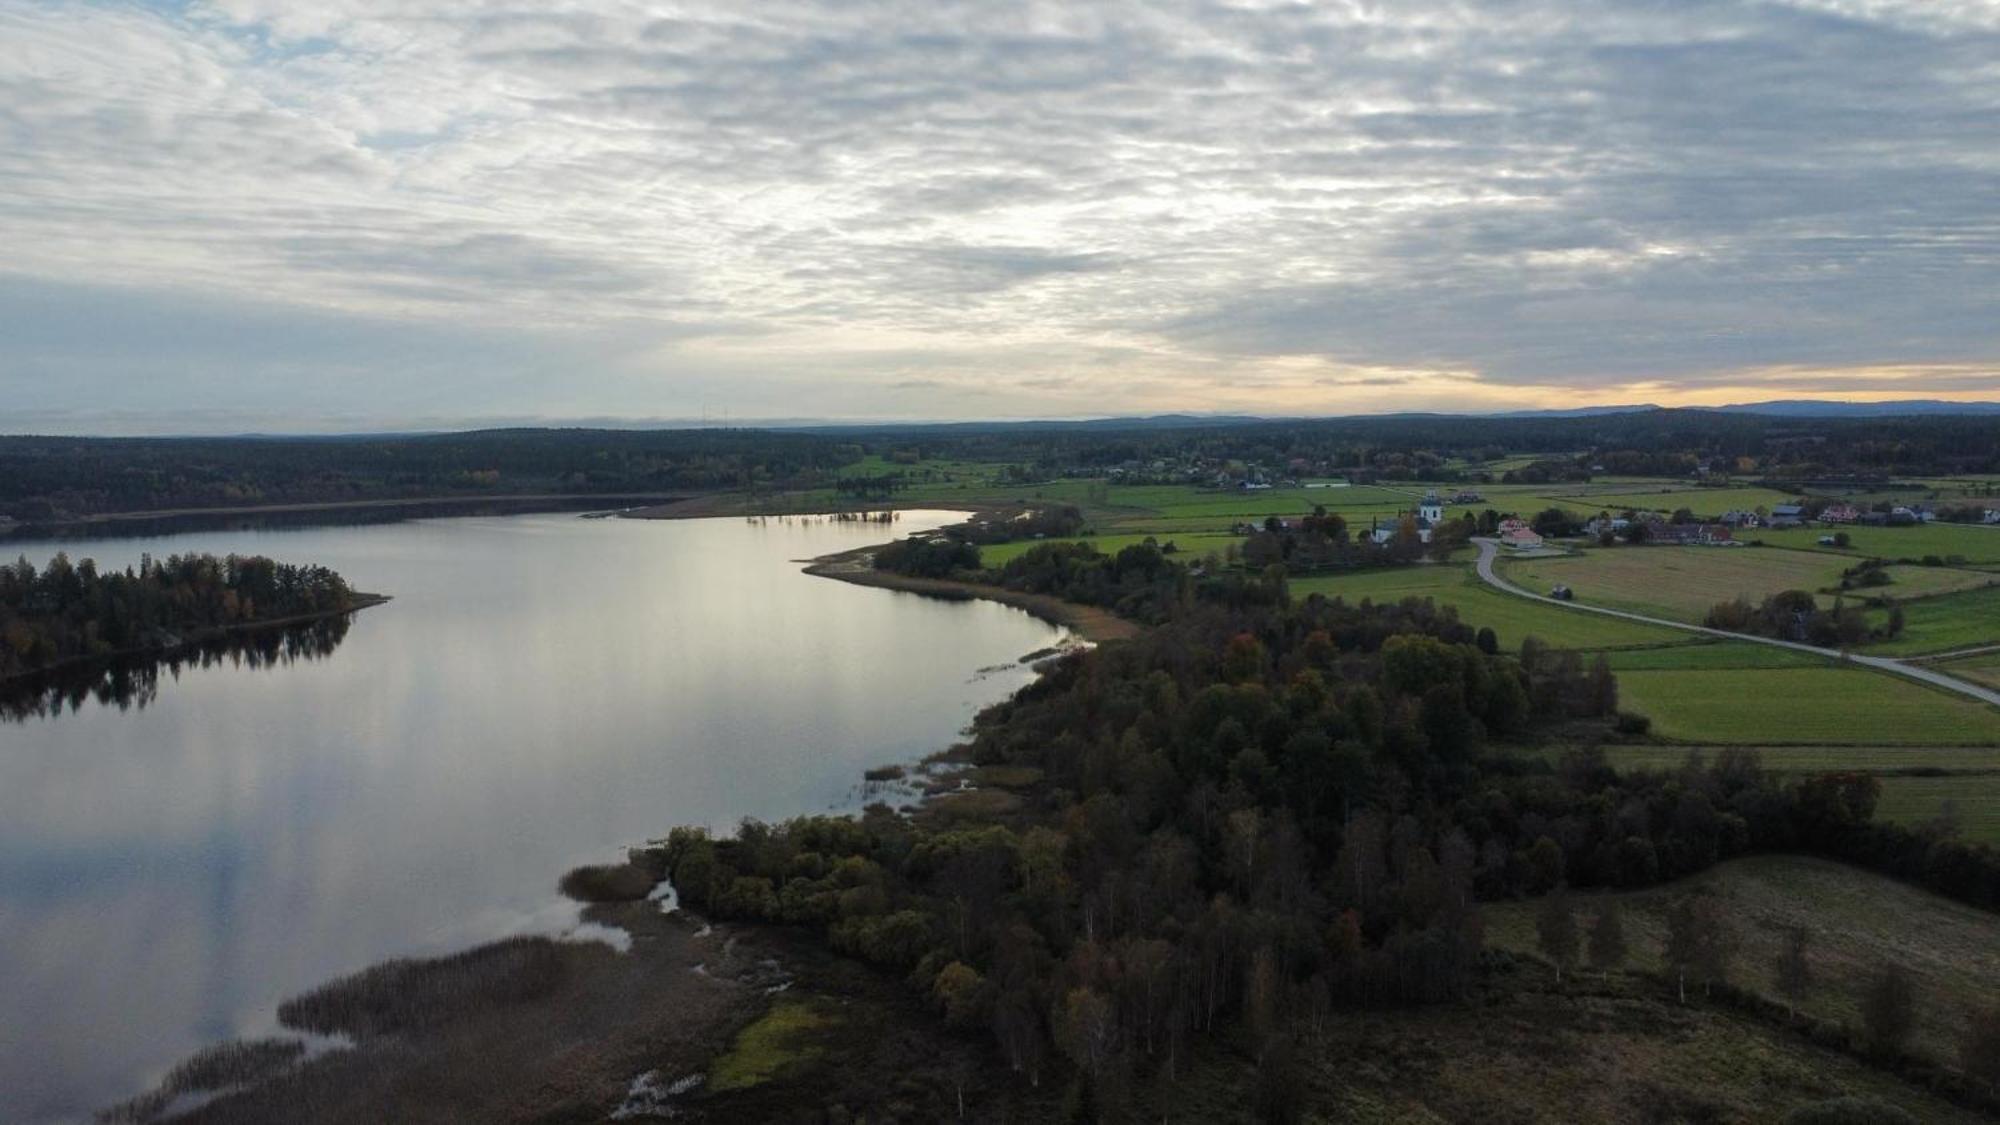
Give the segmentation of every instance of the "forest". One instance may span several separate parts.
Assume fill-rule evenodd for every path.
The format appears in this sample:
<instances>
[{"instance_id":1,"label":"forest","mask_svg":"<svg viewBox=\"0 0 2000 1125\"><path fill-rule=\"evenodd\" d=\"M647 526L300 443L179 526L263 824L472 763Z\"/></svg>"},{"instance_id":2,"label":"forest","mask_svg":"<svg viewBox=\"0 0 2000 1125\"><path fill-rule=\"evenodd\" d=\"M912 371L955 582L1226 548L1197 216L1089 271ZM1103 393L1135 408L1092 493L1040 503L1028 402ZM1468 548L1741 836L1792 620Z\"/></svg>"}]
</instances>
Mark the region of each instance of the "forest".
<instances>
[{"instance_id":1,"label":"forest","mask_svg":"<svg viewBox=\"0 0 2000 1125\"><path fill-rule=\"evenodd\" d=\"M74 563L60 552L40 571L24 557L0 569L0 678L28 675L60 665L129 653L170 649L228 630L262 623L337 615L356 607L356 594L339 574L322 566L282 564L261 556L175 555L163 560L146 557L135 567L101 572L91 558Z\"/></svg>"},{"instance_id":2,"label":"forest","mask_svg":"<svg viewBox=\"0 0 2000 1125\"><path fill-rule=\"evenodd\" d=\"M684 902L712 916L811 927L835 949L904 975L961 1034L985 1040L1022 1082L1064 1089L1070 1120L1119 1121L1171 1088L1198 1040L1223 1035L1257 1058L1260 1119L1288 1123L1301 1114L1294 1046L1340 1011L1464 999L1487 965L1482 905L1544 894L1544 949L1559 971L1589 955L1612 965L1626 956L1615 919L1586 928L1566 899L1569 888L1650 888L1753 852L1805 851L1857 863L1987 908L2000 904L2000 855L1941 836L1873 823L1874 779L1836 774L1785 779L1765 770L1754 751L1731 751L1662 771L1614 771L1600 746L1622 726L1610 668L1528 641L1514 654L1429 601L1352 605L1315 595L1292 605L1281 594L1261 605L1197 599L1136 640L1065 659L1036 684L981 716L963 753L976 768L1039 778L1024 803L997 802L966 815L907 818L878 805L861 818L810 817L775 825L747 822L730 838L682 828L667 839L664 861ZM1689 897L1662 953L1682 992L1729 994L1733 924L1715 901ZM1561 738L1579 747L1551 757L1534 747Z\"/></svg>"},{"instance_id":3,"label":"forest","mask_svg":"<svg viewBox=\"0 0 2000 1125\"><path fill-rule=\"evenodd\" d=\"M493 430L450 434L337 438L96 438L0 437L0 513L24 524L104 512L530 493L666 492L810 485L861 454L854 446L799 432L716 430L661 431L595 430Z\"/></svg>"},{"instance_id":4,"label":"forest","mask_svg":"<svg viewBox=\"0 0 2000 1125\"><path fill-rule=\"evenodd\" d=\"M942 458L999 464L1002 480L1024 483L1160 461L1183 465L1237 462L1345 475L1357 481L1584 480L1601 473L1687 477L1703 464L1795 489L1814 481L2000 472L1992 418L1947 415L1865 419L1793 418L1663 409L1580 417L1385 416L1309 420L1197 419L1173 428L1117 420L1089 425L827 427L810 430L699 429L681 430L510 429L444 434L339 437L143 438L0 437L0 522L57 522L95 513L419 498L826 489L855 501L892 497L903 487L905 469L857 470L870 448L890 449L901 461ZM1531 464L1496 471L1481 467L1509 454L1541 455Z\"/></svg>"}]
</instances>

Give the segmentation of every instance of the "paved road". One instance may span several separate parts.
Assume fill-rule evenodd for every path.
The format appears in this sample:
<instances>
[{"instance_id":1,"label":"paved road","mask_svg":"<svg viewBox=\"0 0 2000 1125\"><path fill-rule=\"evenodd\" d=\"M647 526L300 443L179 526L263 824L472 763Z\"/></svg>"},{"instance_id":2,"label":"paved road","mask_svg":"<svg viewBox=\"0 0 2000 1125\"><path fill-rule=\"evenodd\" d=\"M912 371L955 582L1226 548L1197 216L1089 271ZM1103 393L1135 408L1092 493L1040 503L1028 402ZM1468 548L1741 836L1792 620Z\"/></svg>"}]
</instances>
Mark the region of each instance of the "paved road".
<instances>
[{"instance_id":1,"label":"paved road","mask_svg":"<svg viewBox=\"0 0 2000 1125\"><path fill-rule=\"evenodd\" d=\"M1727 639L1761 644L1804 652L1835 660L1844 659L1840 651L1801 643L1727 631L1629 612L1558 599L1530 592L1498 576L1493 568L1499 545L1494 539L1476 538L1472 542L1480 549L1475 568L1482 580L1503 592L1564 608ZM2000 706L2000 691L1996 691L1923 667L1884 657L1849 654L1844 657L1847 662L1904 676L1996 706Z\"/></svg>"}]
</instances>

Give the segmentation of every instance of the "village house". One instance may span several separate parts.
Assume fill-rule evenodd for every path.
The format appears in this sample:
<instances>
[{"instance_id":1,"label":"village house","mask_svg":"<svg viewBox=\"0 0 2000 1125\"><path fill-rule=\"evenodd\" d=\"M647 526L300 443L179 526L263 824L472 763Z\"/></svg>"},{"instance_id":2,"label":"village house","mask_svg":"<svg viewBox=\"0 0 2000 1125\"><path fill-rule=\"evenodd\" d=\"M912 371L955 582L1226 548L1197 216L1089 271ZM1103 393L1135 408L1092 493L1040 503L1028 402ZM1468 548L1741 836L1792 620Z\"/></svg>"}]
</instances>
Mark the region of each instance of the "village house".
<instances>
[{"instance_id":1,"label":"village house","mask_svg":"<svg viewBox=\"0 0 2000 1125\"><path fill-rule=\"evenodd\" d=\"M2000 524L2000 509L1986 509L1983 513L1982 522L1986 524Z\"/></svg>"},{"instance_id":2,"label":"village house","mask_svg":"<svg viewBox=\"0 0 2000 1125\"><path fill-rule=\"evenodd\" d=\"M1501 545L1515 549L1529 549L1538 548L1543 545L1543 538L1531 528L1527 522L1517 518L1510 517L1501 521L1497 527L1497 537Z\"/></svg>"},{"instance_id":3,"label":"village house","mask_svg":"<svg viewBox=\"0 0 2000 1125\"><path fill-rule=\"evenodd\" d=\"M1719 522L1732 528L1745 529L1754 529L1761 526L1761 519L1754 511L1740 510L1733 510L1722 514L1719 518Z\"/></svg>"},{"instance_id":4,"label":"village house","mask_svg":"<svg viewBox=\"0 0 2000 1125\"><path fill-rule=\"evenodd\" d=\"M1829 505L1821 510L1818 519L1824 523L1854 523L1860 518L1861 512L1851 504L1840 503Z\"/></svg>"}]
</instances>

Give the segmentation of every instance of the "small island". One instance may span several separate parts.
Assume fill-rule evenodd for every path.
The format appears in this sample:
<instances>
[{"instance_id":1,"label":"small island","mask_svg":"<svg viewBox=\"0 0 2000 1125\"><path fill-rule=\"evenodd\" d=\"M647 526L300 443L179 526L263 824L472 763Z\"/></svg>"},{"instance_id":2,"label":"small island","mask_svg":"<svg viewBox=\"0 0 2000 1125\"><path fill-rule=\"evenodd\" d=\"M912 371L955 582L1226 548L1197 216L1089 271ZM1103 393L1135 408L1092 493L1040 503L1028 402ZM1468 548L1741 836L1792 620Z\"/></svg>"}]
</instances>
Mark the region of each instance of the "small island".
<instances>
[{"instance_id":1,"label":"small island","mask_svg":"<svg viewBox=\"0 0 2000 1125\"><path fill-rule=\"evenodd\" d=\"M238 632L304 624L336 617L386 601L386 596L355 592L341 575L324 566L280 563L263 556L173 555L161 561L145 556L136 567L101 572L92 558L74 562L60 552L40 571L24 557L0 569L0 682L118 658L164 655Z\"/></svg>"}]
</instances>

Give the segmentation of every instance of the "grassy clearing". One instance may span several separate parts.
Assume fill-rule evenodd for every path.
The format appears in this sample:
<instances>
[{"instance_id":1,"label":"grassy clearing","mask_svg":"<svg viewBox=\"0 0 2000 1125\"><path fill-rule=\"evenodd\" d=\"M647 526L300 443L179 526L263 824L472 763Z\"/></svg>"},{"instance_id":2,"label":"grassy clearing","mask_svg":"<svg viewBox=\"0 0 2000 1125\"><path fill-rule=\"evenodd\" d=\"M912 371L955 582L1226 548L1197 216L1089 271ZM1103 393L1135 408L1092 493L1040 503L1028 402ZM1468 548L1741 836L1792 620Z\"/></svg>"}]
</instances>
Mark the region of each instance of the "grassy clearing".
<instances>
[{"instance_id":1,"label":"grassy clearing","mask_svg":"<svg viewBox=\"0 0 2000 1125\"><path fill-rule=\"evenodd\" d=\"M1920 999L1916 1049L1937 1059L1953 1059L1958 1037L1973 1009L2000 1001L2000 917L1856 868L1804 856L1758 856L1731 861L1676 885L1608 896L1618 901L1634 967L1658 971L1667 910L1676 896L1699 887L1721 895L1744 943L1731 979L1771 995L1773 970L1789 927L1804 926L1813 934L1809 957L1820 985L1801 1007L1819 1018L1859 1023L1855 994L1885 959L1901 963L1916 977ZM1523 952L1534 951L1536 902L1492 906L1486 913L1488 943ZM1593 911L1601 895L1578 895L1585 912Z\"/></svg>"},{"instance_id":2,"label":"grassy clearing","mask_svg":"<svg viewBox=\"0 0 2000 1125\"><path fill-rule=\"evenodd\" d=\"M814 1062L824 1051L812 1040L836 1024L838 1019L823 1005L810 1000L781 999L762 1017L739 1032L729 1052L716 1060L706 1087L712 1092L724 1092L757 1086Z\"/></svg>"},{"instance_id":3,"label":"grassy clearing","mask_svg":"<svg viewBox=\"0 0 2000 1125\"><path fill-rule=\"evenodd\" d=\"M1857 744L1899 745L2000 743L2000 712L1970 699L1956 697L1889 674L1853 667L1799 667L1719 670L1658 669L1620 672L1618 676L1622 705L1651 717L1655 734L1682 742L1728 744L1809 743L1818 745Z\"/></svg>"},{"instance_id":4,"label":"grassy clearing","mask_svg":"<svg viewBox=\"0 0 2000 1125\"><path fill-rule=\"evenodd\" d=\"M1578 601L1700 624L1710 607L1740 595L1755 604L1770 594L1789 589L1815 590L1837 584L1844 562L1812 553L1769 549L1693 547L1618 547L1588 549L1575 556L1510 560L1505 565L1504 576L1530 590L1543 591L1558 584L1570 585Z\"/></svg>"},{"instance_id":5,"label":"grassy clearing","mask_svg":"<svg viewBox=\"0 0 2000 1125\"><path fill-rule=\"evenodd\" d=\"M1540 965L1509 967L1495 992L1465 1004L1400 1010L1342 1012L1300 1051L1309 1090L1305 1121L1393 1125L1560 1122L1570 1125L1781 1122L1794 1109L1843 1095L1885 1100L1927 1123L1977 1122L1984 1119L1845 1055L1815 1045L1803 1037L1721 1010L1662 1002L1657 983L1627 974L1592 981L1589 989L1556 991ZM1204 1051L1194 1071L1145 1119L1237 1123L1258 1120L1244 1092L1255 1084L1254 1061L1244 1056Z\"/></svg>"}]
</instances>

